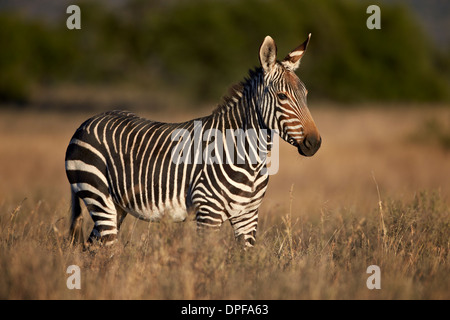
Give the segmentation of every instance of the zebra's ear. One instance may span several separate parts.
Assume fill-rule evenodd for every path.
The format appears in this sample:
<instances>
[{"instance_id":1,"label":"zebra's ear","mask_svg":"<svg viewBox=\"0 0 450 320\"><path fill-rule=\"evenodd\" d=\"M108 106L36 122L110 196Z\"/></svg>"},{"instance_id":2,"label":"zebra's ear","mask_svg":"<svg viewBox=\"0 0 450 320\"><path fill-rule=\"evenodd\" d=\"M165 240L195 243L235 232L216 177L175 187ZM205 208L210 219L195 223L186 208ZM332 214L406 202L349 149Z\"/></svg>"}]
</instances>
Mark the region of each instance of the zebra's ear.
<instances>
[{"instance_id":1,"label":"zebra's ear","mask_svg":"<svg viewBox=\"0 0 450 320\"><path fill-rule=\"evenodd\" d=\"M287 69L293 71L294 71L299 67L300 63L302 57L306 51L307 46L311 37L311 33L309 33L308 37L303 43L288 54L282 62L283 66Z\"/></svg>"},{"instance_id":2,"label":"zebra's ear","mask_svg":"<svg viewBox=\"0 0 450 320\"><path fill-rule=\"evenodd\" d=\"M265 73L270 72L276 63L277 49L275 42L270 36L266 36L260 48L259 53L259 57L261 65L264 70Z\"/></svg>"}]
</instances>

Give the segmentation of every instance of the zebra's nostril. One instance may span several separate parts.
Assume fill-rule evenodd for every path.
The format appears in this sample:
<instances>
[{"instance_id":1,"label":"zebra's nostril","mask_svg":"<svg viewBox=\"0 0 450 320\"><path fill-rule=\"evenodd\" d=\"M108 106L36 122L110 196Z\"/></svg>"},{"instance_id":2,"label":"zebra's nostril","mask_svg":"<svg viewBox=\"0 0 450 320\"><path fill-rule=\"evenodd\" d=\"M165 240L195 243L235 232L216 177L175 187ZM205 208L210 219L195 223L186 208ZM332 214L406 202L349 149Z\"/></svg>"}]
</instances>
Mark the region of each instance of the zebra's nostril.
<instances>
[{"instance_id":1,"label":"zebra's nostril","mask_svg":"<svg viewBox=\"0 0 450 320\"><path fill-rule=\"evenodd\" d=\"M311 146L310 138L309 140L307 136L305 139L304 145L305 143L305 146L309 149L311 149L312 145Z\"/></svg>"},{"instance_id":2,"label":"zebra's nostril","mask_svg":"<svg viewBox=\"0 0 450 320\"><path fill-rule=\"evenodd\" d=\"M304 142L305 146L309 149L317 149L320 147L321 143L322 140L320 136L313 135L309 135L305 137L305 141Z\"/></svg>"}]
</instances>

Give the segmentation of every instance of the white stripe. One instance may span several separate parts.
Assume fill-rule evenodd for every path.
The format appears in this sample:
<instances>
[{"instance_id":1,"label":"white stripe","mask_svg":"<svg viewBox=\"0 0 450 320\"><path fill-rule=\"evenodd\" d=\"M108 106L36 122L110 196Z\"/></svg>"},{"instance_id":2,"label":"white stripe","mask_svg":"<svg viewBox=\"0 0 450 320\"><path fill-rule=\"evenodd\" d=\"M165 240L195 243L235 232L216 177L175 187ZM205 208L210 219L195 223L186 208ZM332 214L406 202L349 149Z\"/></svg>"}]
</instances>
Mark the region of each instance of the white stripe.
<instances>
[{"instance_id":1,"label":"white stripe","mask_svg":"<svg viewBox=\"0 0 450 320\"><path fill-rule=\"evenodd\" d=\"M72 189L74 192L83 191L88 191L93 193L99 196L108 207L114 208L114 204L112 200L108 194L108 198L101 192L93 186L89 184L85 183L73 183L75 184L71 184Z\"/></svg>"},{"instance_id":2,"label":"white stripe","mask_svg":"<svg viewBox=\"0 0 450 320\"><path fill-rule=\"evenodd\" d=\"M106 160L102 154L96 149L89 144L80 140L74 138L74 139L71 140L69 144L75 144L89 150L98 156L106 166Z\"/></svg>"},{"instance_id":3,"label":"white stripe","mask_svg":"<svg viewBox=\"0 0 450 320\"><path fill-rule=\"evenodd\" d=\"M95 224L97 225L95 226L109 226L116 227L116 223L115 221L103 220L97 220Z\"/></svg>"},{"instance_id":4,"label":"white stripe","mask_svg":"<svg viewBox=\"0 0 450 320\"><path fill-rule=\"evenodd\" d=\"M110 230L102 230L100 233L101 237L111 234L117 234L117 229L112 229ZM116 241L117 240L113 240L113 241L107 243L107 245Z\"/></svg>"},{"instance_id":5,"label":"white stripe","mask_svg":"<svg viewBox=\"0 0 450 320\"><path fill-rule=\"evenodd\" d=\"M95 215L107 218L111 218L111 215L116 215L116 211L111 209L107 207L105 207L96 200L91 198L86 197L82 198L86 205L94 205L100 208L106 212L104 213L96 212Z\"/></svg>"},{"instance_id":6,"label":"white stripe","mask_svg":"<svg viewBox=\"0 0 450 320\"><path fill-rule=\"evenodd\" d=\"M80 160L68 160L65 162L66 170L71 170L87 172L92 174L96 176L107 186L108 186L108 182L106 178L102 172L95 166L87 164Z\"/></svg>"}]
</instances>

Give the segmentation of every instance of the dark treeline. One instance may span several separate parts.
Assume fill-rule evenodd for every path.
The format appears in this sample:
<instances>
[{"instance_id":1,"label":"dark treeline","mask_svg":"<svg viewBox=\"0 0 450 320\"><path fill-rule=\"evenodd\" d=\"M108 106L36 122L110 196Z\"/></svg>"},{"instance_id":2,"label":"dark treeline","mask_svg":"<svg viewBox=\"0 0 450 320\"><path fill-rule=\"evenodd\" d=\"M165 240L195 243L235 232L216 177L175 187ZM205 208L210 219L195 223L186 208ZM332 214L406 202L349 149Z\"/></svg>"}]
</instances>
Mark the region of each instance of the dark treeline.
<instances>
[{"instance_id":1,"label":"dark treeline","mask_svg":"<svg viewBox=\"0 0 450 320\"><path fill-rule=\"evenodd\" d=\"M25 102L30 99L30 90L36 85L50 86L63 83L78 84L109 84L126 83L144 87L156 84L159 90L173 91L199 102L217 101L229 85L245 77L248 69L259 64L257 52L260 44L266 35L271 35L277 43L280 59L312 33L311 43L298 73L308 87L311 99L324 99L332 101L357 103L363 101L383 102L426 101L450 101L450 53L439 51L424 33L408 9L402 6L377 3L381 9L381 30L369 30L366 26L368 2L354 0L336 1L279 0L275 1L252 0L242 1L161 1L131 0L118 7L109 7L90 1L77 3L81 9L81 30L67 30L66 25L67 14L64 10L54 22L9 11L0 12L0 101Z\"/></svg>"}]
</instances>

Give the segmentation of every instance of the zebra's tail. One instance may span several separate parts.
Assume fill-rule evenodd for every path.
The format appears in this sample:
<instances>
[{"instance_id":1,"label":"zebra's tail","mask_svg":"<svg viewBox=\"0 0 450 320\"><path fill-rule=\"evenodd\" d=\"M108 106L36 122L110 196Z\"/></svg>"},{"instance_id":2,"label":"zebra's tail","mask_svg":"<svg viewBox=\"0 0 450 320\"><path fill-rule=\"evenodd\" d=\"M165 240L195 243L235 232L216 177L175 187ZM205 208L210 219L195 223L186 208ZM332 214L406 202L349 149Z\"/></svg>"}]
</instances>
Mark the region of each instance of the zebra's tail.
<instances>
[{"instance_id":1,"label":"zebra's tail","mask_svg":"<svg viewBox=\"0 0 450 320\"><path fill-rule=\"evenodd\" d=\"M83 226L83 220L82 211L80 203L80 199L72 189L71 191L71 222L69 234L70 244L79 243L84 243Z\"/></svg>"}]
</instances>

